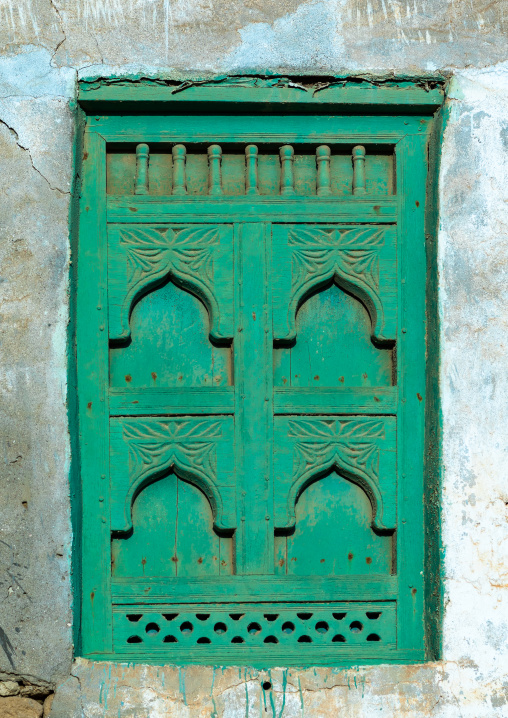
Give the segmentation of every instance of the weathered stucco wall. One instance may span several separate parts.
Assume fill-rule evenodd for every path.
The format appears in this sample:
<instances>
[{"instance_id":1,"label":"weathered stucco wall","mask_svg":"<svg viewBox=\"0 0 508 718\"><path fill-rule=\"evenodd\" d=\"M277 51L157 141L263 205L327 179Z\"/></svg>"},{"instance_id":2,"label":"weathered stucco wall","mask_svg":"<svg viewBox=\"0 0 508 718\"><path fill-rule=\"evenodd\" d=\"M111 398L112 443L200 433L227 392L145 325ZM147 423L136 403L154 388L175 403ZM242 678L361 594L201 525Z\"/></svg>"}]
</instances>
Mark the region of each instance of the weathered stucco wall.
<instances>
[{"instance_id":1,"label":"weathered stucco wall","mask_svg":"<svg viewBox=\"0 0 508 718\"><path fill-rule=\"evenodd\" d=\"M45 694L57 687L51 717L259 716L298 717L398 715L486 717L508 715L508 492L506 476L508 409L507 335L508 308L508 14L501 1L291 0L0 0L0 353L2 472L0 515L0 680L0 715L12 709L20 695L35 697L35 704L14 715L39 715ZM264 70L301 74L388 75L395 73L419 76L440 72L450 75L447 123L440 174L439 279L442 361L440 378L443 412L444 661L417 667L380 666L342 670L271 671L272 692L259 687L268 674L246 669L127 667L72 661L71 535L69 481L70 448L66 404L69 232L76 78L142 73L180 78Z\"/></svg>"}]
</instances>

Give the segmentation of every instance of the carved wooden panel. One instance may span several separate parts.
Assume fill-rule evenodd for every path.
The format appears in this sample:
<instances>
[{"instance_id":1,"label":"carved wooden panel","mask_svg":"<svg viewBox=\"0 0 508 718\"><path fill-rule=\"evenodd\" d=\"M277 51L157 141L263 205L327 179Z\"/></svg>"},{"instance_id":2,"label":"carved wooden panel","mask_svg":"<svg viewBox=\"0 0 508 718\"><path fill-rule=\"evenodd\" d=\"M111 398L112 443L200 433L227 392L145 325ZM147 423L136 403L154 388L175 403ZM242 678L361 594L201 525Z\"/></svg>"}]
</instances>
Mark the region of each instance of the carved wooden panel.
<instances>
[{"instance_id":1,"label":"carved wooden panel","mask_svg":"<svg viewBox=\"0 0 508 718\"><path fill-rule=\"evenodd\" d=\"M333 418L329 417L303 418L276 417L274 431L274 448L276 480L274 487L275 521L277 529L290 528L294 523L295 507L300 494L314 481L334 470L360 486L367 495L372 506L372 526L377 529L396 529L396 429L393 417L375 417Z\"/></svg>"},{"instance_id":2,"label":"carved wooden panel","mask_svg":"<svg viewBox=\"0 0 508 718\"><path fill-rule=\"evenodd\" d=\"M423 446L425 371L424 148L417 119L380 118L383 134L363 118L286 117L236 118L233 133L224 114L195 125L184 117L106 119L88 149L96 164L85 176L80 262L78 344L84 536L83 630L86 655L142 660L229 663L260 661L266 665L421 660L423 655Z\"/></svg>"},{"instance_id":3,"label":"carved wooden panel","mask_svg":"<svg viewBox=\"0 0 508 718\"><path fill-rule=\"evenodd\" d=\"M292 340L295 336L295 321L298 308L304 300L332 280L363 302L368 310L372 325L372 336L379 341L395 341L397 309L396 258L396 234L392 227L316 227L276 225L274 229L274 254L280 267L274 288L274 326L275 338L281 340Z\"/></svg>"},{"instance_id":4,"label":"carved wooden panel","mask_svg":"<svg viewBox=\"0 0 508 718\"><path fill-rule=\"evenodd\" d=\"M227 417L171 419L155 419L151 417L134 419L120 418L111 421L111 527L113 531L127 531L132 528L131 513L133 501L138 493L150 482L171 471L197 485L209 499L213 512L216 526L223 529L234 529L236 524L232 445L233 435L233 420Z\"/></svg>"},{"instance_id":5,"label":"carved wooden panel","mask_svg":"<svg viewBox=\"0 0 508 718\"><path fill-rule=\"evenodd\" d=\"M126 339L130 336L129 317L133 304L145 293L167 278L171 278L175 283L199 296L208 307L211 317L211 335L218 339L229 338L232 333L232 236L231 227L226 226L154 227L121 226L112 228L109 235L109 308L110 336L112 340ZM218 295L222 300L223 307L219 305Z\"/></svg>"}]
</instances>

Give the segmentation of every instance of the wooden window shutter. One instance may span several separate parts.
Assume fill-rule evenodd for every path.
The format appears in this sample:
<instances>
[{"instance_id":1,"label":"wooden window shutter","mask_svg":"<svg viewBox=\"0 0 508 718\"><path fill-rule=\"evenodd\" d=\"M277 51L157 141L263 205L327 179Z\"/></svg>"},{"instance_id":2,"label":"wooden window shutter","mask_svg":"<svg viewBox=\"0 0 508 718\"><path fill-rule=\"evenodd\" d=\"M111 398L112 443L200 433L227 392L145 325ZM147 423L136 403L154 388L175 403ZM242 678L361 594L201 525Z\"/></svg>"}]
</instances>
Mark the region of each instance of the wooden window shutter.
<instances>
[{"instance_id":1,"label":"wooden window shutter","mask_svg":"<svg viewBox=\"0 0 508 718\"><path fill-rule=\"evenodd\" d=\"M425 657L424 591L427 579L424 534L426 347L426 292L425 213L430 115L442 101L440 91L409 87L383 95L380 89L333 88L314 94L289 87L231 87L209 83L173 93L170 87L88 86L80 91L86 122L77 263L77 309L76 330L82 517L82 654L88 657L157 662L286 665L422 661Z\"/></svg>"}]
</instances>

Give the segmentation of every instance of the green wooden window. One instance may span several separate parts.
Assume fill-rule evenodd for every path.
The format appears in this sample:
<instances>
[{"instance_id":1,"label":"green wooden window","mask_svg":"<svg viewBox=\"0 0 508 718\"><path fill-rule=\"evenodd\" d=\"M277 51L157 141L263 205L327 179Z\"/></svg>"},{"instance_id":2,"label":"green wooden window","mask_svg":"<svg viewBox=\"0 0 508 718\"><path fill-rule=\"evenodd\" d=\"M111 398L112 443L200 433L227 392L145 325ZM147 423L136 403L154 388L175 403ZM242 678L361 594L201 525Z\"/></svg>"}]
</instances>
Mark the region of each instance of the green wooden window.
<instances>
[{"instance_id":1,"label":"green wooden window","mask_svg":"<svg viewBox=\"0 0 508 718\"><path fill-rule=\"evenodd\" d=\"M219 83L172 93L169 87L90 86L80 93L86 119L77 267L77 356L82 497L82 651L85 656L159 662L305 664L420 661L425 658L424 588L427 577L424 534L426 347L426 299L425 212L430 115L441 102L440 92L409 87L390 91L332 88L313 95L294 88L224 87Z\"/></svg>"}]
</instances>

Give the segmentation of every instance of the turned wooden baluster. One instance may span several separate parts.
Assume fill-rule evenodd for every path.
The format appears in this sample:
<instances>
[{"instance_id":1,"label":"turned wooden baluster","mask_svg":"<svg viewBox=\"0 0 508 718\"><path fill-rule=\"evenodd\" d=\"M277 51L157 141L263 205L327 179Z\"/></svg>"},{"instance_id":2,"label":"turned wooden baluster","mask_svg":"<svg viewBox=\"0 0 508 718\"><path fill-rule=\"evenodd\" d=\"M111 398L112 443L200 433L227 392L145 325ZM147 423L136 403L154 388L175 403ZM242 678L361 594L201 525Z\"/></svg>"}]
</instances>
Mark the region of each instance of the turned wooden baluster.
<instances>
[{"instance_id":1,"label":"turned wooden baluster","mask_svg":"<svg viewBox=\"0 0 508 718\"><path fill-rule=\"evenodd\" d=\"M245 150L246 158L246 195L259 195L258 182L258 148L254 145L248 145Z\"/></svg>"},{"instance_id":2,"label":"turned wooden baluster","mask_svg":"<svg viewBox=\"0 0 508 718\"><path fill-rule=\"evenodd\" d=\"M181 144L173 145L172 151L173 161L173 195L187 195L186 180L186 150L185 146Z\"/></svg>"},{"instance_id":3,"label":"turned wooden baluster","mask_svg":"<svg viewBox=\"0 0 508 718\"><path fill-rule=\"evenodd\" d=\"M208 149L209 171L209 195L223 195L222 185L221 168L222 151L219 145L213 144Z\"/></svg>"},{"instance_id":4,"label":"turned wooden baluster","mask_svg":"<svg viewBox=\"0 0 508 718\"><path fill-rule=\"evenodd\" d=\"M325 145L322 145L316 148L317 175L317 196L328 196L332 195L331 186L331 172L330 159L331 151L329 146Z\"/></svg>"},{"instance_id":5,"label":"turned wooden baluster","mask_svg":"<svg viewBox=\"0 0 508 718\"><path fill-rule=\"evenodd\" d=\"M149 176L148 172L149 156L149 146L143 143L136 146L136 163L135 186L134 193L138 195L147 195L149 192Z\"/></svg>"},{"instance_id":6,"label":"turned wooden baluster","mask_svg":"<svg viewBox=\"0 0 508 718\"><path fill-rule=\"evenodd\" d=\"M365 162L365 155L366 151L364 146L359 145L354 147L352 151L353 169L353 195L362 195L366 193Z\"/></svg>"},{"instance_id":7,"label":"turned wooden baluster","mask_svg":"<svg viewBox=\"0 0 508 718\"><path fill-rule=\"evenodd\" d=\"M281 195L286 196L291 196L295 195L294 182L294 173L293 169L294 155L294 150L292 146L288 145L285 145L280 148L281 170L281 180L280 184L281 190Z\"/></svg>"}]
</instances>

